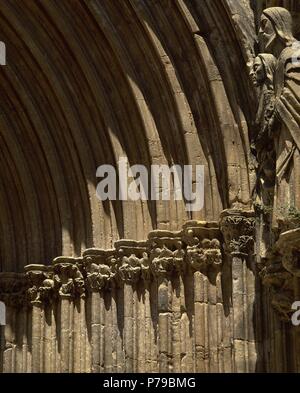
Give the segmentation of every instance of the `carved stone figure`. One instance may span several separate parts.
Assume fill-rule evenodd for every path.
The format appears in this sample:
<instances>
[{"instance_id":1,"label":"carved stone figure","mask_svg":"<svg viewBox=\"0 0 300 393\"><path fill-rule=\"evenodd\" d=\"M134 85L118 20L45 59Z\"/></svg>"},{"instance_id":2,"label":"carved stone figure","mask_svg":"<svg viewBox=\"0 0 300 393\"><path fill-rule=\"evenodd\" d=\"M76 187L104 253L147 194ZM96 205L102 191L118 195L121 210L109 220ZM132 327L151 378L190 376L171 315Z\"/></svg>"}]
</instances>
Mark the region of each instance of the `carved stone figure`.
<instances>
[{"instance_id":1,"label":"carved stone figure","mask_svg":"<svg viewBox=\"0 0 300 393\"><path fill-rule=\"evenodd\" d=\"M274 226L277 226L277 218L280 218L280 211L284 206L300 208L300 194L299 190L300 170L300 65L299 61L300 49L300 45L294 37L292 31L292 18L290 14L286 9L279 7L272 7L263 11L259 34L260 45L265 52L273 54L278 60L274 81L275 99L275 115L280 124L280 126L274 135L275 148L276 152L276 186L274 202Z\"/></svg>"},{"instance_id":2,"label":"carved stone figure","mask_svg":"<svg viewBox=\"0 0 300 393\"><path fill-rule=\"evenodd\" d=\"M137 284L140 278L144 277L143 270L146 278L147 272L143 268L147 268L148 260L148 256L146 252L147 248L147 243L142 241L126 240L120 240L115 243L116 248L117 276L118 280L129 285Z\"/></svg>"},{"instance_id":3,"label":"carved stone figure","mask_svg":"<svg viewBox=\"0 0 300 393\"><path fill-rule=\"evenodd\" d=\"M51 302L54 294L54 284L52 272L46 266L42 265L28 265L25 269L26 273L26 277L28 282L27 299L31 304L40 304L43 302Z\"/></svg>"},{"instance_id":4,"label":"carved stone figure","mask_svg":"<svg viewBox=\"0 0 300 393\"><path fill-rule=\"evenodd\" d=\"M90 256L85 258L84 263L85 268L87 277L86 279L88 287L90 291L97 291L101 290L106 287L110 278L110 268L107 264L99 263L97 259Z\"/></svg>"},{"instance_id":5,"label":"carved stone figure","mask_svg":"<svg viewBox=\"0 0 300 393\"><path fill-rule=\"evenodd\" d=\"M272 54L260 54L255 58L251 74L254 85L260 88L260 94L259 103L256 120L256 133L254 141L254 146L257 163L256 174L257 172L257 179L253 197L256 211L258 216L257 225L257 254L259 259L265 258L267 250L271 243L271 209L273 204L275 180L275 170L276 160L272 135L274 127L274 115L275 117L274 104L275 99L274 90L274 76L277 60Z\"/></svg>"},{"instance_id":6,"label":"carved stone figure","mask_svg":"<svg viewBox=\"0 0 300 393\"><path fill-rule=\"evenodd\" d=\"M150 254L151 268L154 276L159 277L166 277L171 275L174 273L180 274L184 272L186 267L185 264L185 253L183 249L183 244L179 235L166 231L153 231L149 234L149 238L151 242L151 249Z\"/></svg>"},{"instance_id":7,"label":"carved stone figure","mask_svg":"<svg viewBox=\"0 0 300 393\"><path fill-rule=\"evenodd\" d=\"M273 172L274 162L274 155L273 142L271 137L274 115L274 88L273 81L276 64L276 58L270 54L259 54L255 59L252 72L251 73L254 84L260 88L260 98L256 121L257 133L255 140L255 147L258 163L258 168L257 172L259 181L263 183L263 187L257 184L258 189L272 190L274 183L274 176ZM265 196L261 196L265 203L271 203L271 197L269 194ZM257 190L259 194L262 192Z\"/></svg>"},{"instance_id":8,"label":"carved stone figure","mask_svg":"<svg viewBox=\"0 0 300 393\"><path fill-rule=\"evenodd\" d=\"M119 268L119 273L121 280L128 284L137 283L140 277L141 273L141 266L140 259L133 254L129 255L131 256L125 256L127 255L122 256L121 261L121 265Z\"/></svg>"},{"instance_id":9,"label":"carved stone figure","mask_svg":"<svg viewBox=\"0 0 300 393\"><path fill-rule=\"evenodd\" d=\"M85 290L84 282L82 274L79 269L75 262L74 258L60 257L54 259L53 263L54 279L54 284L56 288L60 288L58 290L59 295L64 298L71 298L77 296L84 296Z\"/></svg>"}]
</instances>

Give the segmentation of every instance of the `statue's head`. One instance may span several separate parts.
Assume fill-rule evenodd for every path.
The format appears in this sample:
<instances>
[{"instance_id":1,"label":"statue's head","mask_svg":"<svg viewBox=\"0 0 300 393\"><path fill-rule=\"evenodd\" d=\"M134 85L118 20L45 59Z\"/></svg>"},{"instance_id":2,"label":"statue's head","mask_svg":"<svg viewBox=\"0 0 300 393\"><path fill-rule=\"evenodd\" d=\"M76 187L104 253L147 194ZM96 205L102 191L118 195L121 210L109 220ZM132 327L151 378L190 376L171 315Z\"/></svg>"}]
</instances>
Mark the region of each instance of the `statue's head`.
<instances>
[{"instance_id":1,"label":"statue's head","mask_svg":"<svg viewBox=\"0 0 300 393\"><path fill-rule=\"evenodd\" d=\"M265 79L265 72L263 64L261 58L258 56L257 56L254 61L250 75L252 78L253 82L255 86L259 86L262 85Z\"/></svg>"},{"instance_id":2,"label":"statue's head","mask_svg":"<svg viewBox=\"0 0 300 393\"><path fill-rule=\"evenodd\" d=\"M284 8L280 7L272 7L264 10L261 19L259 33L259 39L261 46L261 51L268 53L276 53L281 47L281 50L288 46L291 46L295 40L292 30L293 24L291 15L289 11Z\"/></svg>"},{"instance_id":3,"label":"statue's head","mask_svg":"<svg viewBox=\"0 0 300 393\"><path fill-rule=\"evenodd\" d=\"M260 86L265 83L268 82L272 84L277 62L276 57L271 54L259 54L255 59L250 74L252 78L253 82L255 86Z\"/></svg>"}]
</instances>

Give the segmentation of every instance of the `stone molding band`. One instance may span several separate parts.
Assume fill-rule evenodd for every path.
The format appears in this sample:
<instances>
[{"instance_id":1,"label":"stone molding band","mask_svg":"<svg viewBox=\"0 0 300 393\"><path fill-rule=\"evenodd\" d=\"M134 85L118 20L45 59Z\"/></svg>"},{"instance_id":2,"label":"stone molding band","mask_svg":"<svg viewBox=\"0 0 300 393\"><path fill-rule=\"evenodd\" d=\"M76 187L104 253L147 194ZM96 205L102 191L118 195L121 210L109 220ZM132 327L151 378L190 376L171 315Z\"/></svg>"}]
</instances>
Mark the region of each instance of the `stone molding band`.
<instances>
[{"instance_id":1,"label":"stone molding band","mask_svg":"<svg viewBox=\"0 0 300 393\"><path fill-rule=\"evenodd\" d=\"M74 299L84 297L87 293L108 290L113 286L130 285L136 285L141 279L146 284L152 280L169 279L175 275L183 275L190 271L199 271L206 275L221 272L224 252L236 253L235 245L243 253L251 250L244 247L244 238L245 234L250 237L250 227L252 229L252 212L234 211L226 211L221 218L221 223L213 222L189 221L183 226L181 231L176 232L157 230L150 232L147 241L121 240L115 242L115 248L110 250L88 249L79 258L67 257L59 257L53 260L52 266L38 265L26 265L24 273L0 273L0 300L15 306L19 306L27 304L36 305L53 301L58 298ZM225 240L225 244L223 248L223 240Z\"/></svg>"}]
</instances>

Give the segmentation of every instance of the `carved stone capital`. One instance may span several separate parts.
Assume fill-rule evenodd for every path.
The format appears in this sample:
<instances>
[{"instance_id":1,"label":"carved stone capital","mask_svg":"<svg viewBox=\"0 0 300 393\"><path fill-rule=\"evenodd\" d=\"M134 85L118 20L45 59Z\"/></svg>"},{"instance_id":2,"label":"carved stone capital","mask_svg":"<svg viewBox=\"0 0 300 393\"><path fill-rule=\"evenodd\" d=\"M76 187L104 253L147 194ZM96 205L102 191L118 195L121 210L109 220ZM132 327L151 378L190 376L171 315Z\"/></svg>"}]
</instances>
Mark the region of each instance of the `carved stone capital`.
<instances>
[{"instance_id":1,"label":"carved stone capital","mask_svg":"<svg viewBox=\"0 0 300 393\"><path fill-rule=\"evenodd\" d=\"M26 293L27 287L25 275L20 273L10 273L4 272L0 274L0 301L4 302L8 307L21 307L26 304Z\"/></svg>"},{"instance_id":2,"label":"carved stone capital","mask_svg":"<svg viewBox=\"0 0 300 393\"><path fill-rule=\"evenodd\" d=\"M282 264L285 269L295 277L300 277L300 228L288 231L281 234L275 246L277 250L282 256Z\"/></svg>"},{"instance_id":3,"label":"carved stone capital","mask_svg":"<svg viewBox=\"0 0 300 393\"><path fill-rule=\"evenodd\" d=\"M155 277L165 278L170 276L174 273L179 274L184 273L186 268L185 261L185 252L183 248L183 244L181 234L181 232L172 232L160 230L156 230L149 233L150 255L151 268Z\"/></svg>"},{"instance_id":4,"label":"carved stone capital","mask_svg":"<svg viewBox=\"0 0 300 393\"><path fill-rule=\"evenodd\" d=\"M187 263L188 263L194 271L208 272L207 271L212 268L217 270L221 269L222 263L222 258L220 238L220 231L217 223L211 223L195 221L189 221L184 226L182 238L187 245L186 254Z\"/></svg>"},{"instance_id":5,"label":"carved stone capital","mask_svg":"<svg viewBox=\"0 0 300 393\"><path fill-rule=\"evenodd\" d=\"M51 301L53 297L54 289L54 284L53 275L50 267L43 265L27 265L25 268L25 273L27 281L28 286L27 293L27 300L33 305L39 305L45 302Z\"/></svg>"},{"instance_id":6,"label":"carved stone capital","mask_svg":"<svg viewBox=\"0 0 300 393\"><path fill-rule=\"evenodd\" d=\"M115 246L117 251L118 269L118 273L120 280L128 284L133 284L138 282L140 278L147 280L151 278L149 259L147 252L147 243L143 241L123 240L115 242Z\"/></svg>"},{"instance_id":7,"label":"carved stone capital","mask_svg":"<svg viewBox=\"0 0 300 393\"><path fill-rule=\"evenodd\" d=\"M279 317L282 321L289 322L291 317L292 311L291 307L294 300L293 282L293 278L292 274L287 271L283 266L279 255L273 254L269 259L268 264L261 270L260 275L263 285L269 288L270 292L271 303L273 307L277 312Z\"/></svg>"},{"instance_id":8,"label":"carved stone capital","mask_svg":"<svg viewBox=\"0 0 300 393\"><path fill-rule=\"evenodd\" d=\"M73 298L77 296L83 297L85 293L85 287L84 278L78 266L78 261L80 265L81 259L78 260L74 258L63 257L59 257L53 260L54 284L58 290L58 294L63 298Z\"/></svg>"},{"instance_id":9,"label":"carved stone capital","mask_svg":"<svg viewBox=\"0 0 300 393\"><path fill-rule=\"evenodd\" d=\"M86 277L86 284L87 290L94 292L102 290L108 288L110 282L113 276L110 262L110 258L114 255L115 251L116 250L87 249L83 254L83 265Z\"/></svg>"},{"instance_id":10,"label":"carved stone capital","mask_svg":"<svg viewBox=\"0 0 300 393\"><path fill-rule=\"evenodd\" d=\"M234 210L226 210L221 213L220 226L225 242L225 250L228 254L232 256L243 257L247 257L253 253L254 247L255 223L254 212L250 211Z\"/></svg>"}]
</instances>

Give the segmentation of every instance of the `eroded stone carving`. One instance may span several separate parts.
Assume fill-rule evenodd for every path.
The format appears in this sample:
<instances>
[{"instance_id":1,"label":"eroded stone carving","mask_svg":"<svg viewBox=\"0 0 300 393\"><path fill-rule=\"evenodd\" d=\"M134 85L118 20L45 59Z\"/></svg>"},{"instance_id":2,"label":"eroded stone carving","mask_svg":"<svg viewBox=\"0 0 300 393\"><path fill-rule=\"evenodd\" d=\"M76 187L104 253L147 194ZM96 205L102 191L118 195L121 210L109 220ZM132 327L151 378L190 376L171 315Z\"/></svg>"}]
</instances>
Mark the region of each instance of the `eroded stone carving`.
<instances>
[{"instance_id":1,"label":"eroded stone carving","mask_svg":"<svg viewBox=\"0 0 300 393\"><path fill-rule=\"evenodd\" d=\"M252 75L255 83L261 87L260 104L257 116L260 131L263 139L258 136L256 146L259 168L257 172L258 198L262 208L273 208L272 213L268 212L263 215L256 209L258 216L257 237L258 241L257 254L263 258L267 256L261 275L263 284L270 288L271 302L273 306L278 312L282 320L289 321L291 312L291 305L295 296L293 277L300 277L299 260L299 231L300 221L294 220L294 216L289 217L286 212L293 209L297 212L300 207L300 196L298 188L300 177L300 59L300 44L293 35L292 28L292 17L288 10L280 7L271 7L263 11L260 23L259 38L260 47L263 54L258 55L254 63ZM268 156L272 158L272 151L274 145L275 167L269 172L269 161L273 165ZM270 187L274 182L274 193L270 192ZM259 169L267 166L267 171ZM274 229L273 237L270 228ZM279 236L278 242L273 244ZM267 165L264 163L267 156Z\"/></svg>"},{"instance_id":2,"label":"eroded stone carving","mask_svg":"<svg viewBox=\"0 0 300 393\"><path fill-rule=\"evenodd\" d=\"M54 290L55 284L53 278L52 272L47 266L41 265L27 265L25 268L26 276L29 288L28 287L27 294L28 300L31 304L35 305L40 304L44 302L49 302L53 300Z\"/></svg>"},{"instance_id":3,"label":"eroded stone carving","mask_svg":"<svg viewBox=\"0 0 300 393\"><path fill-rule=\"evenodd\" d=\"M183 249L183 245L180 233L159 230L150 232L149 236L149 240L151 245L150 250L150 254L151 268L155 277L167 277L176 272L179 274L185 271L185 253Z\"/></svg>"},{"instance_id":4,"label":"eroded stone carving","mask_svg":"<svg viewBox=\"0 0 300 393\"><path fill-rule=\"evenodd\" d=\"M146 286L154 277L169 280L174 275L182 275L186 273L188 267L195 271L200 271L204 273L220 271L222 264L222 256L220 238L220 230L216 222L211 223L194 221L188 221L181 232L159 231L150 232L148 241L119 240L115 244L115 249L108 250L92 249L87 249L80 258L66 257L59 257L54 260L51 266L39 265L30 265L26 266L22 284L19 289L21 281L17 279L16 284L12 285L10 279L6 282L0 275L0 280L8 283L0 287L0 300L9 297L11 302L17 298L14 294L19 294L20 304L26 304L26 298L31 305L40 305L64 298L70 300L85 296L86 292L109 290L114 285L125 283L129 285L137 284L142 279Z\"/></svg>"},{"instance_id":5,"label":"eroded stone carving","mask_svg":"<svg viewBox=\"0 0 300 393\"><path fill-rule=\"evenodd\" d=\"M287 272L282 263L281 258L277 253L273 253L270 257L267 265L261 270L260 275L263 284L270 289L271 304L278 314L281 320L285 322L289 322L292 313L291 306L294 300L293 285L293 278L291 273Z\"/></svg>"},{"instance_id":6,"label":"eroded stone carving","mask_svg":"<svg viewBox=\"0 0 300 393\"><path fill-rule=\"evenodd\" d=\"M206 272L211 268L219 270L222 265L222 261L221 244L219 238L219 229L216 223L211 223L209 224L204 222L190 221L184 227L183 238L187 245L186 252L186 257L188 263L194 271Z\"/></svg>"},{"instance_id":7,"label":"eroded stone carving","mask_svg":"<svg viewBox=\"0 0 300 393\"><path fill-rule=\"evenodd\" d=\"M300 277L300 228L294 230L288 231L280 235L278 242L276 244L276 248L282 256L282 264L285 269L295 277Z\"/></svg>"},{"instance_id":8,"label":"eroded stone carving","mask_svg":"<svg viewBox=\"0 0 300 393\"><path fill-rule=\"evenodd\" d=\"M83 276L81 272L76 264L76 260L73 258L63 257L59 257L54 259L53 263L54 281L55 285L58 289L58 294L63 298L72 298L76 296L84 296L85 292L85 286Z\"/></svg>"},{"instance_id":9,"label":"eroded stone carving","mask_svg":"<svg viewBox=\"0 0 300 393\"><path fill-rule=\"evenodd\" d=\"M133 284L137 283L142 276L146 278L148 271L147 273L148 256L146 251L147 249L147 242L139 242L131 240L122 240L115 243L116 248L118 257L118 273L120 280L128 284Z\"/></svg>"},{"instance_id":10,"label":"eroded stone carving","mask_svg":"<svg viewBox=\"0 0 300 393\"><path fill-rule=\"evenodd\" d=\"M255 222L254 213L250 211L232 210L225 210L221 215L220 227L224 237L225 243L225 250L229 255L234 256L240 256L247 257L253 254L254 242L255 226Z\"/></svg>"},{"instance_id":11,"label":"eroded stone carving","mask_svg":"<svg viewBox=\"0 0 300 393\"><path fill-rule=\"evenodd\" d=\"M300 46L292 32L292 18L288 10L280 7L272 7L263 11L260 24L259 39L261 47L266 53L273 54L277 60L274 82L275 101L274 104L274 116L279 124L274 133L274 142L276 154L276 177L274 207L273 225L277 227L277 219L280 218L282 207L286 206L291 207L300 208L300 196L297 190L297 186L300 176L300 115L300 68L299 64L300 54Z\"/></svg>"},{"instance_id":12,"label":"eroded stone carving","mask_svg":"<svg viewBox=\"0 0 300 393\"><path fill-rule=\"evenodd\" d=\"M87 249L83 254L83 264L86 276L86 286L89 291L99 291L105 289L109 287L110 280L112 279L112 275L110 263L110 258L113 254L114 250L109 250Z\"/></svg>"},{"instance_id":13,"label":"eroded stone carving","mask_svg":"<svg viewBox=\"0 0 300 393\"><path fill-rule=\"evenodd\" d=\"M276 58L271 54L259 54L254 61L252 74L254 85L260 88L260 95L259 104L256 121L256 133L253 144L254 152L257 162L256 172L257 178L253 197L255 210L257 215L256 248L259 263L265 257L271 243L271 224L275 182L275 168L276 162L273 137L274 121L275 114L274 107L275 96L274 91L274 74L276 67Z\"/></svg>"},{"instance_id":14,"label":"eroded stone carving","mask_svg":"<svg viewBox=\"0 0 300 393\"><path fill-rule=\"evenodd\" d=\"M24 305L24 299L26 299L27 282L24 274L16 273L0 273L0 301L2 301L7 305L5 306L18 307Z\"/></svg>"}]
</instances>

